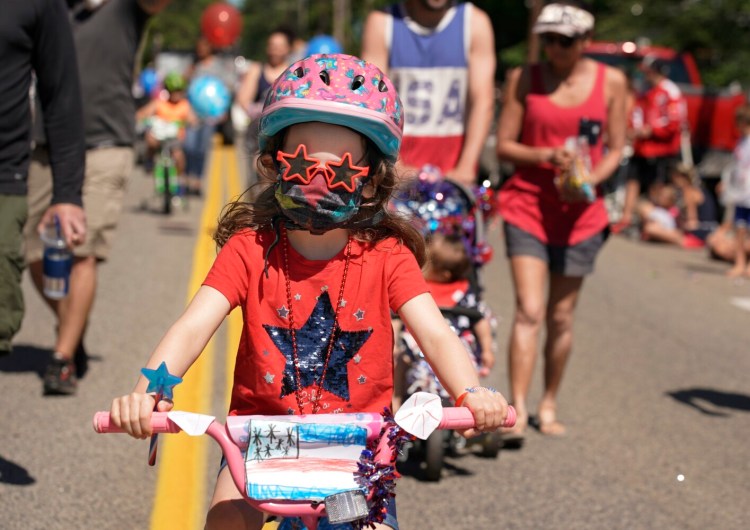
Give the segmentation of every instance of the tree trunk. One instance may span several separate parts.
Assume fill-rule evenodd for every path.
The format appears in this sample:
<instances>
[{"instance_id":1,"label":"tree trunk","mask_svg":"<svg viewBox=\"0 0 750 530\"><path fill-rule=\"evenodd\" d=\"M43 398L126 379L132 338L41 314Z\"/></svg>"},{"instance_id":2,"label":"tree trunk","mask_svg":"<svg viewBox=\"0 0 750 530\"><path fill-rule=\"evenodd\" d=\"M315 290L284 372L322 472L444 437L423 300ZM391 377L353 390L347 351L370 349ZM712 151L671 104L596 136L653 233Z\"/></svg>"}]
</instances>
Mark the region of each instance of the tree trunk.
<instances>
[{"instance_id":1,"label":"tree trunk","mask_svg":"<svg viewBox=\"0 0 750 530\"><path fill-rule=\"evenodd\" d=\"M530 6L527 43L527 64L535 64L539 62L540 54L540 40L538 35L532 33L532 30L534 23L538 17L545 3L544 0L529 0Z\"/></svg>"}]
</instances>

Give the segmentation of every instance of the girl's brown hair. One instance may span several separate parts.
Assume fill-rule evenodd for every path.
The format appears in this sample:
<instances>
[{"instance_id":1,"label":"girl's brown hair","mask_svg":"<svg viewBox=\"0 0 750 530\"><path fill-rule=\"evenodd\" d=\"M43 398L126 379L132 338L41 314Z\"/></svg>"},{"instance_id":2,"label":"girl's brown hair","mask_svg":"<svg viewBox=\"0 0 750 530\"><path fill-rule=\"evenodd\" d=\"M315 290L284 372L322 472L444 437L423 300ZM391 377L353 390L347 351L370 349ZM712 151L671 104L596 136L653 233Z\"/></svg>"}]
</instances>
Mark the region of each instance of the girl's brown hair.
<instances>
[{"instance_id":1,"label":"girl's brown hair","mask_svg":"<svg viewBox=\"0 0 750 530\"><path fill-rule=\"evenodd\" d=\"M380 221L372 227L351 229L354 238L361 241L374 243L393 236L413 253L421 267L425 261L425 248L423 236L404 218L388 209L387 205L398 182L394 164L386 159L377 147L368 138L362 137L366 143L364 159L370 167L372 176L370 182L375 191L371 198L364 198L358 212L351 221L353 225L376 216L382 216ZM234 201L224 206L214 238L219 247L223 246L234 233L247 228L259 231L264 230L274 230L274 221L284 216L275 198L275 186L278 168L275 158L276 152L282 148L286 130L282 130L269 140L257 160L259 180Z\"/></svg>"}]
</instances>

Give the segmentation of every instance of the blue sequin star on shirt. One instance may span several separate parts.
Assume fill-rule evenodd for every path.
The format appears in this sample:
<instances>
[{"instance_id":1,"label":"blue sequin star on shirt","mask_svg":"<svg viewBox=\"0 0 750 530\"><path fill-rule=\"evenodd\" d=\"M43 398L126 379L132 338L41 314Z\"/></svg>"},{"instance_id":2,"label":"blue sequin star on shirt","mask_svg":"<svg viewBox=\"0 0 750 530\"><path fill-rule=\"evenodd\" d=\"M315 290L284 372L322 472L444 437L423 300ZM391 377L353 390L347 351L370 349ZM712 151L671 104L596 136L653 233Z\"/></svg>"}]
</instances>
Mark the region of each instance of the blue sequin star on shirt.
<instances>
[{"instance_id":1,"label":"blue sequin star on shirt","mask_svg":"<svg viewBox=\"0 0 750 530\"><path fill-rule=\"evenodd\" d=\"M317 386L322 374L327 350L335 318L335 313L327 292L323 292L319 297L311 315L301 328L296 330L297 354L300 366L300 390L312 386ZM350 399L347 364L356 354L372 333L372 329L357 331L344 331L336 324L335 338L322 389L348 401ZM294 393L297 386L293 347L291 332L287 327L280 327L263 324L263 326L286 360L280 397Z\"/></svg>"}]
</instances>

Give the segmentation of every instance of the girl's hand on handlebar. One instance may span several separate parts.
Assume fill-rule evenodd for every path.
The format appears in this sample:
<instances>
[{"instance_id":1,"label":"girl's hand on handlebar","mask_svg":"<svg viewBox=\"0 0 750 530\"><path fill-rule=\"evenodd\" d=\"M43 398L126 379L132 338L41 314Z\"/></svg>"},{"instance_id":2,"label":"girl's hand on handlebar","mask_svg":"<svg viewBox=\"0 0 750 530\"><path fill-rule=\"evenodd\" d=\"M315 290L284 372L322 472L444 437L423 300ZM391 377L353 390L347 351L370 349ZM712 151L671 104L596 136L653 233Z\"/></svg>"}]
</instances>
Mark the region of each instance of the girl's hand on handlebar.
<instances>
[{"instance_id":1,"label":"girl's hand on handlebar","mask_svg":"<svg viewBox=\"0 0 750 530\"><path fill-rule=\"evenodd\" d=\"M501 393L480 387L473 392L469 392L463 400L462 405L470 409L474 417L475 423L475 428L464 431L458 431L463 436L469 438L480 434L484 432L491 432L496 430L501 427L507 416L508 412L508 402Z\"/></svg>"},{"instance_id":2,"label":"girl's hand on handlebar","mask_svg":"<svg viewBox=\"0 0 750 530\"><path fill-rule=\"evenodd\" d=\"M156 396L152 393L134 393L114 399L111 406L110 411L111 421L118 427L122 429L131 436L138 439L143 439L148 438L152 434L150 421L154 408ZM163 399L159 401L156 411L167 412L173 408L173 403L169 400Z\"/></svg>"}]
</instances>

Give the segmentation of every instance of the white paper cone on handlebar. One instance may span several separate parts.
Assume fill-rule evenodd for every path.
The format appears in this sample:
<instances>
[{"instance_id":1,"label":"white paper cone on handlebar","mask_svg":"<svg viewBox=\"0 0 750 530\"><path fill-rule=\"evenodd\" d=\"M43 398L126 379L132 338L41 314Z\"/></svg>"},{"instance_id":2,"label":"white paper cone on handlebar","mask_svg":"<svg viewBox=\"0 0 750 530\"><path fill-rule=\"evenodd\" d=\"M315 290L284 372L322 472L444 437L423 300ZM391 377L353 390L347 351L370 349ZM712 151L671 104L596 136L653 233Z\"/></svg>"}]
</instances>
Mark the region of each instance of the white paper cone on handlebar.
<instances>
[{"instance_id":1,"label":"white paper cone on handlebar","mask_svg":"<svg viewBox=\"0 0 750 530\"><path fill-rule=\"evenodd\" d=\"M211 423L216 419L213 416L181 411L170 411L167 415L169 419L181 428L183 432L191 436L199 436L205 434Z\"/></svg>"},{"instance_id":2,"label":"white paper cone on handlebar","mask_svg":"<svg viewBox=\"0 0 750 530\"><path fill-rule=\"evenodd\" d=\"M442 403L441 398L437 395L424 392L417 392L410 397L399 409L394 417L397 424L403 429L409 433L425 441L430 435L439 425L443 416Z\"/></svg>"}]
</instances>

